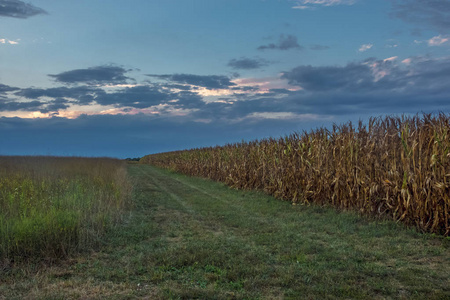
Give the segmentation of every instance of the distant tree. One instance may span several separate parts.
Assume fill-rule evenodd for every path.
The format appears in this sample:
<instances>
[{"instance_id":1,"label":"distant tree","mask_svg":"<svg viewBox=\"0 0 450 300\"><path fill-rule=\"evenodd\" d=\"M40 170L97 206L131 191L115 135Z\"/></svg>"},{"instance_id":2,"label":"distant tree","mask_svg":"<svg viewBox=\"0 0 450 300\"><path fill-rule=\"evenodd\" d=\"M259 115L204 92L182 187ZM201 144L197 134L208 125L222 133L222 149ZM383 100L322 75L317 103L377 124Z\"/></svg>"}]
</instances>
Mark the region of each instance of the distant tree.
<instances>
[{"instance_id":1,"label":"distant tree","mask_svg":"<svg viewBox=\"0 0 450 300\"><path fill-rule=\"evenodd\" d=\"M124 160L129 161L139 161L140 159L140 157L136 157L138 158L127 158Z\"/></svg>"}]
</instances>

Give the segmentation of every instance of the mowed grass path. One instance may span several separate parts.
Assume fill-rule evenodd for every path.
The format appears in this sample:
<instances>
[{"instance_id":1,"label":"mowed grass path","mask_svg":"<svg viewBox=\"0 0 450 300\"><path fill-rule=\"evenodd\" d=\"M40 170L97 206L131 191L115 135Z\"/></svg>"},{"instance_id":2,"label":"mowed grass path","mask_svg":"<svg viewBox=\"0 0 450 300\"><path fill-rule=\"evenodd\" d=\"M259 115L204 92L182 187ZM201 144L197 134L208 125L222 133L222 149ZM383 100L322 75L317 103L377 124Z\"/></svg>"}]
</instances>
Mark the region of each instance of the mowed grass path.
<instances>
[{"instance_id":1,"label":"mowed grass path","mask_svg":"<svg viewBox=\"0 0 450 300\"><path fill-rule=\"evenodd\" d=\"M135 207L121 224L108 233L100 250L63 262L57 266L0 270L0 299L135 299L385 299L450 299L450 252L448 239L419 233L392 222L371 221L351 213L340 213L333 209L291 205L258 192L233 190L221 184L202 179L188 177L145 165L130 165L129 170L136 182L134 195Z\"/></svg>"}]
</instances>

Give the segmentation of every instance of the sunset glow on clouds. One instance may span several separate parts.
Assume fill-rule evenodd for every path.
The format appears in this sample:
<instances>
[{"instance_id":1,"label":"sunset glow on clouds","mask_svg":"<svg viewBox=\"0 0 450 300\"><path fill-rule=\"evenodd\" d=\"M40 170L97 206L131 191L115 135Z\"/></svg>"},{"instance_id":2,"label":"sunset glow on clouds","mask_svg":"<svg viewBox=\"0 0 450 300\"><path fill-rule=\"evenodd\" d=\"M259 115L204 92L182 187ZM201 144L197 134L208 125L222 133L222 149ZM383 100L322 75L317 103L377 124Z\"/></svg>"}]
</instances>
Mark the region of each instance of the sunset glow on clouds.
<instances>
[{"instance_id":1,"label":"sunset glow on clouds","mask_svg":"<svg viewBox=\"0 0 450 300\"><path fill-rule=\"evenodd\" d=\"M0 38L0 44L18 45L20 40L17 40L15 41L2 38L1 40Z\"/></svg>"},{"instance_id":2,"label":"sunset glow on clouds","mask_svg":"<svg viewBox=\"0 0 450 300\"><path fill-rule=\"evenodd\" d=\"M439 46L445 43L449 42L450 38L448 37L442 37L441 35L433 37L429 40L428 41L428 45L431 46Z\"/></svg>"},{"instance_id":3,"label":"sunset glow on clouds","mask_svg":"<svg viewBox=\"0 0 450 300\"><path fill-rule=\"evenodd\" d=\"M329 126L334 122L363 119L373 115L449 111L450 51L450 5L448 1L395 0L391 1L297 0L239 0L198 2L184 1L150 1L136 0L124 7L123 1L111 0L107 4L100 2L35 0L30 3L18 0L0 1L0 25L2 29L0 43L0 137L4 142L0 146L0 154L61 154L138 156L154 152L209 145L287 134L296 130L308 130L317 126Z\"/></svg>"},{"instance_id":4,"label":"sunset glow on clouds","mask_svg":"<svg viewBox=\"0 0 450 300\"><path fill-rule=\"evenodd\" d=\"M373 46L373 44L363 44L363 46L362 44L358 50L360 52L364 52L372 48Z\"/></svg>"}]
</instances>

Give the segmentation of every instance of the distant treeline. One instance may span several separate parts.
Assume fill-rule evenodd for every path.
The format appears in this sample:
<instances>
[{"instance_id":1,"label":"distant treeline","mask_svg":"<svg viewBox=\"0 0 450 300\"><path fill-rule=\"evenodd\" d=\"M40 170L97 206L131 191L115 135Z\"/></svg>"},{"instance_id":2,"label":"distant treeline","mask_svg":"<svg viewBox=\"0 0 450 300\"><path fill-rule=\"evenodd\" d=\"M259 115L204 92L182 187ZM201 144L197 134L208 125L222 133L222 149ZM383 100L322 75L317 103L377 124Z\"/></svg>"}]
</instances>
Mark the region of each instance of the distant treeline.
<instances>
[{"instance_id":1,"label":"distant treeline","mask_svg":"<svg viewBox=\"0 0 450 300\"><path fill-rule=\"evenodd\" d=\"M377 216L386 216L416 227L424 231L449 235L450 185L450 115L442 113L437 115L425 114L412 117L394 117L390 116L373 118L366 124L359 122L356 126L350 122L342 125L334 125L332 129L321 128L300 134L296 133L278 139L272 138L213 147L148 155L142 158L141 162L175 170L190 175L204 177L223 182L235 188L259 189L277 197L297 203L328 205Z\"/></svg>"},{"instance_id":2,"label":"distant treeline","mask_svg":"<svg viewBox=\"0 0 450 300\"><path fill-rule=\"evenodd\" d=\"M139 157L135 158L127 158L124 160L129 161L140 161L141 158Z\"/></svg>"}]
</instances>

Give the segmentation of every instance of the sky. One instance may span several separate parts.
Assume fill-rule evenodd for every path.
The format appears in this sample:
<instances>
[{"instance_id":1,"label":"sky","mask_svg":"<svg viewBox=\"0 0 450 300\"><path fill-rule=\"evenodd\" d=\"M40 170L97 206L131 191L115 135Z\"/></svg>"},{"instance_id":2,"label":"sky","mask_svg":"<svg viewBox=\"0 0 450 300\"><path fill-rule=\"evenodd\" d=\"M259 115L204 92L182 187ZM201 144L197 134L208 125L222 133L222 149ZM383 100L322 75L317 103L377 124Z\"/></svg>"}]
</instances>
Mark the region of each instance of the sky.
<instances>
[{"instance_id":1,"label":"sky","mask_svg":"<svg viewBox=\"0 0 450 300\"><path fill-rule=\"evenodd\" d=\"M350 121L366 120L373 116L450 112L450 0L108 0L32 0L28 2L16 0L0 0L0 155L40 155L138 157L154 153L218 145L286 135Z\"/></svg>"}]
</instances>

